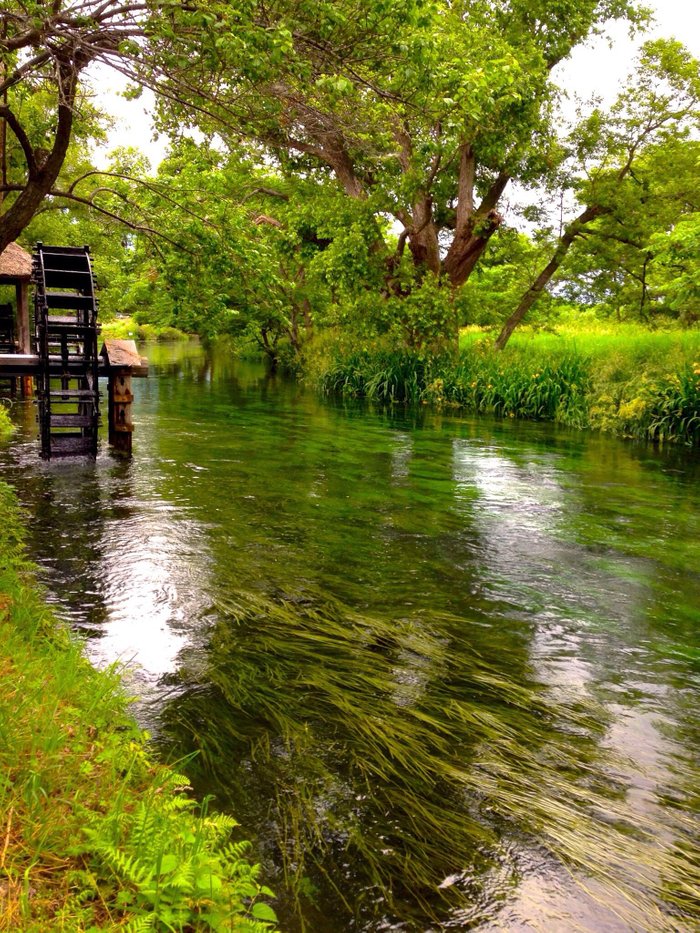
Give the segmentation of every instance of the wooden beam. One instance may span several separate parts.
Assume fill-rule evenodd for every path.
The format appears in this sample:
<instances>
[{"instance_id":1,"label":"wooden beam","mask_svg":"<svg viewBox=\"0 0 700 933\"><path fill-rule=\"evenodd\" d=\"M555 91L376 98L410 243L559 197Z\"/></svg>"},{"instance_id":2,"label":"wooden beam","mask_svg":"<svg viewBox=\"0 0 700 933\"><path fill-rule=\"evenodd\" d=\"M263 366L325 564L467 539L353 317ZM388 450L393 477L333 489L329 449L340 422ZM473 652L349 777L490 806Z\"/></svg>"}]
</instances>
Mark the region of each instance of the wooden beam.
<instances>
[{"instance_id":1,"label":"wooden beam","mask_svg":"<svg viewBox=\"0 0 700 933\"><path fill-rule=\"evenodd\" d=\"M28 282L24 281L16 282L17 325L18 352L21 354L31 354L30 335L29 312L29 287Z\"/></svg>"}]
</instances>

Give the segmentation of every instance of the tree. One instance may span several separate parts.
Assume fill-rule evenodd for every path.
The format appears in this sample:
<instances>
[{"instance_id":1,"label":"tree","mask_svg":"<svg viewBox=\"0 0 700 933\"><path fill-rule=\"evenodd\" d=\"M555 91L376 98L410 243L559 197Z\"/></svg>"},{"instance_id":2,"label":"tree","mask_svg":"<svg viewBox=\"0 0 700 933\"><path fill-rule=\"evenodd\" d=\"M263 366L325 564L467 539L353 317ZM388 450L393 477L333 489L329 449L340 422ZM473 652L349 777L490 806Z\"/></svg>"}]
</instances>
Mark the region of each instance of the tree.
<instances>
[{"instance_id":1,"label":"tree","mask_svg":"<svg viewBox=\"0 0 700 933\"><path fill-rule=\"evenodd\" d=\"M554 65L612 16L640 20L633 3L626 0L555 0L472 0L424 2L391 0L359 6L349 0L324 0L315 3L280 0L272 4L254 4L246 44L240 42L240 12L225 3L208 5L202 36L182 36L176 16L171 37L163 36L154 43L155 66L164 73L186 67L191 78L187 101L191 121L220 131L226 140L247 139L287 174L297 177L334 178L348 199L366 202L376 220L374 249L384 257L386 293L402 291L394 276L407 248L417 280L429 273L446 280L456 289L468 279L502 220L498 205L511 177L532 184L549 172L557 144L551 125L551 104L557 92L549 76ZM160 102L161 126L179 134L184 118L180 95L166 83ZM382 217L394 218L402 230L394 246L382 234Z\"/></svg>"},{"instance_id":2,"label":"tree","mask_svg":"<svg viewBox=\"0 0 700 933\"><path fill-rule=\"evenodd\" d=\"M589 231L604 218L615 216L624 225L624 209L630 198L629 191L637 186L635 170L650 148L668 145L700 125L700 65L678 41L658 40L646 44L641 53L637 71L607 116L596 110L576 130L571 139L572 156L578 164L571 175L573 188L584 209L564 227L552 256L524 294L515 310L505 323L495 343L497 349L503 349L516 328L559 270L574 242Z\"/></svg>"},{"instance_id":3,"label":"tree","mask_svg":"<svg viewBox=\"0 0 700 933\"><path fill-rule=\"evenodd\" d=\"M650 244L654 261L652 266L650 287L668 307L678 314L682 321L687 324L693 324L700 320L700 211L683 217L669 233L657 233L652 239Z\"/></svg>"},{"instance_id":4,"label":"tree","mask_svg":"<svg viewBox=\"0 0 700 933\"><path fill-rule=\"evenodd\" d=\"M65 161L76 125L86 104L80 90L79 77L93 61L114 61L124 54L126 44L143 34L143 15L149 6L137 0L124 3L117 0L76 0L72 3L57 2L47 6L39 0L31 0L21 5L4 0L0 4L0 51L2 55L0 74L0 117L3 121L5 142L11 133L22 154L22 165L8 166L6 143L0 156L2 162L0 188L3 195L0 232L0 251L19 236L31 220L45 196L52 191ZM37 126L32 120L31 97L37 94L44 95L44 107L50 108L51 118Z\"/></svg>"},{"instance_id":5,"label":"tree","mask_svg":"<svg viewBox=\"0 0 700 933\"><path fill-rule=\"evenodd\" d=\"M700 210L700 142L682 137L651 146L641 155L631 172L627 184L621 186L616 197L615 209L582 232L573 245L558 278L558 290L571 300L622 320L637 319L650 323L657 313L677 313L674 308L658 294L657 256L659 243L666 241L666 234L687 216Z\"/></svg>"}]
</instances>

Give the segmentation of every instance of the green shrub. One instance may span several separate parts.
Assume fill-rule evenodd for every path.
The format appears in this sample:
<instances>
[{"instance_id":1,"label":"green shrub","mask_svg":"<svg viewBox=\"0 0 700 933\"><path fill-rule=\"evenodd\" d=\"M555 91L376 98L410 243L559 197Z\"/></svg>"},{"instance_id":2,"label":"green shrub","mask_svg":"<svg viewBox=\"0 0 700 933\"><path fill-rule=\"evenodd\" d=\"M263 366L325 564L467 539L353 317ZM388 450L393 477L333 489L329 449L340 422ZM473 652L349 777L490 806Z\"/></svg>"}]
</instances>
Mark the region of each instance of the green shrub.
<instances>
[{"instance_id":1,"label":"green shrub","mask_svg":"<svg viewBox=\"0 0 700 933\"><path fill-rule=\"evenodd\" d=\"M9 417L7 410L2 403L2 399L0 399L0 441L10 436L14 429Z\"/></svg>"},{"instance_id":2,"label":"green shrub","mask_svg":"<svg viewBox=\"0 0 700 933\"><path fill-rule=\"evenodd\" d=\"M671 376L661 385L649 403L647 416L649 420L647 431L648 436L655 440L681 441L692 446L700 446L700 364L684 368L679 374Z\"/></svg>"},{"instance_id":3,"label":"green shrub","mask_svg":"<svg viewBox=\"0 0 700 933\"><path fill-rule=\"evenodd\" d=\"M110 321L102 325L101 334L104 339L132 339L142 341L156 340L160 341L173 340L189 340L189 335L171 326L159 326L151 324L139 323L132 317L122 317Z\"/></svg>"}]
</instances>

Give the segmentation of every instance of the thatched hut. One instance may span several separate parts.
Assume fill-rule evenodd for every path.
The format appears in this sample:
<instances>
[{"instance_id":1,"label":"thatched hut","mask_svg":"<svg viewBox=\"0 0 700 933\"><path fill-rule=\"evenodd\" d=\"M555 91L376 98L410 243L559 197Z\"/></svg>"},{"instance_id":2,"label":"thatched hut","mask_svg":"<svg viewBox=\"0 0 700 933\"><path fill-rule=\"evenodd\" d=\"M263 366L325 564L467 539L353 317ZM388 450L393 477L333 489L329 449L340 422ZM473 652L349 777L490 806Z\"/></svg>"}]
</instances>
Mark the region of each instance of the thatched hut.
<instances>
[{"instance_id":1,"label":"thatched hut","mask_svg":"<svg viewBox=\"0 0 700 933\"><path fill-rule=\"evenodd\" d=\"M0 255L0 285L14 285L16 294L16 335L15 339L18 353L27 354L31 352L30 341L29 316L29 286L32 270L32 256L15 243L11 243Z\"/></svg>"}]
</instances>

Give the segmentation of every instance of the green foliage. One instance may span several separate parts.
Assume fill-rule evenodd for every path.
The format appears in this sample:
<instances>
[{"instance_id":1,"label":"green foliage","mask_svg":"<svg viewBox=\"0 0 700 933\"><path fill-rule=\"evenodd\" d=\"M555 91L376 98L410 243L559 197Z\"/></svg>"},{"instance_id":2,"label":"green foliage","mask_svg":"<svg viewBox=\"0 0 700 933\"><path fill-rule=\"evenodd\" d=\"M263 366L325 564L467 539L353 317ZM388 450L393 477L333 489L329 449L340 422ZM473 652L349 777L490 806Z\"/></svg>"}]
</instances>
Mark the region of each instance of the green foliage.
<instances>
[{"instance_id":1,"label":"green foliage","mask_svg":"<svg viewBox=\"0 0 700 933\"><path fill-rule=\"evenodd\" d=\"M442 285L433 277L427 277L421 282L415 283L404 296L393 295L386 297L370 289L361 290L359 296L345 296L334 308L334 316L321 317L322 322L341 326L346 334L371 341L381 334L395 345L417 352L445 352L455 347L457 330L457 312L452 291L447 287Z\"/></svg>"},{"instance_id":2,"label":"green foliage","mask_svg":"<svg viewBox=\"0 0 700 933\"><path fill-rule=\"evenodd\" d=\"M0 441L9 437L13 431L13 426L9 418L8 413L4 405L0 401Z\"/></svg>"},{"instance_id":3,"label":"green foliage","mask_svg":"<svg viewBox=\"0 0 700 933\"><path fill-rule=\"evenodd\" d=\"M132 318L119 317L110 321L101 328L101 338L120 339L134 339L140 341L162 341L185 340L190 339L188 334L168 325L161 327L151 324L139 324Z\"/></svg>"},{"instance_id":4,"label":"green foliage","mask_svg":"<svg viewBox=\"0 0 700 933\"><path fill-rule=\"evenodd\" d=\"M476 325L483 326L500 325L515 306L548 258L552 248L550 237L540 236L530 237L506 227L491 243L482 261L467 282L457 293L455 302L458 309L460 326ZM558 309L554 298L546 293L529 318L529 323L544 322L556 315Z\"/></svg>"},{"instance_id":5,"label":"green foliage","mask_svg":"<svg viewBox=\"0 0 700 933\"><path fill-rule=\"evenodd\" d=\"M575 242L559 280L559 289L570 299L584 306L593 306L604 315L613 315L619 320L656 320L665 315L676 317L686 324L692 323L698 309L692 279L698 245L693 243L693 218L700 204L700 187L697 168L700 152L698 142L678 138L649 148L637 161L633 174L617 186L610 213L600 218Z\"/></svg>"},{"instance_id":6,"label":"green foliage","mask_svg":"<svg viewBox=\"0 0 700 933\"><path fill-rule=\"evenodd\" d=\"M700 321L700 212L696 212L680 219L669 233L657 232L651 240L655 260L652 270L652 286L666 306L676 312L684 323L688 324ZM695 177L698 177L697 167L700 162L700 153L696 152L697 157ZM695 204L700 207L700 193Z\"/></svg>"},{"instance_id":7,"label":"green foliage","mask_svg":"<svg viewBox=\"0 0 700 933\"><path fill-rule=\"evenodd\" d=\"M645 375L625 383L622 393L618 388L602 393L591 410L591 420L593 425L628 436L648 438L660 442L681 442L691 446L700 446L700 363L686 366L677 373L664 375Z\"/></svg>"},{"instance_id":8,"label":"green foliage","mask_svg":"<svg viewBox=\"0 0 700 933\"><path fill-rule=\"evenodd\" d=\"M266 921L276 922L274 912L258 897L273 894L258 883L259 868L245 861L248 842L230 842L231 832L237 824L230 816L209 813L206 799L200 806L181 792L190 785L186 778L168 771L162 783L149 788L134 808L111 813L107 822L102 815L86 812L86 835L91 844L90 850L98 854L112 872L115 902L138 922L147 919L153 929L185 929L192 925L216 931L236 930L260 933L271 928Z\"/></svg>"},{"instance_id":9,"label":"green foliage","mask_svg":"<svg viewBox=\"0 0 700 933\"><path fill-rule=\"evenodd\" d=\"M126 712L127 703L116 671L95 671L84 658L81 647L51 615L38 594L31 567L25 561L19 511L11 489L0 482L0 687L0 821L4 834L0 896L4 928L30 931L115 929L248 931L262 933L276 923L274 913L265 901L272 893L258 882L258 868L245 860L246 844L231 841L232 819L209 812L207 801L199 805L184 793L188 781L154 761L146 749L146 738Z\"/></svg>"},{"instance_id":10,"label":"green foliage","mask_svg":"<svg viewBox=\"0 0 700 933\"><path fill-rule=\"evenodd\" d=\"M652 335L640 328L610 336L591 336L580 330L574 339L544 334L517 341L502 353L496 353L477 331L464 340L459 358L412 353L377 344L358 348L349 343L309 362L309 369L322 391L390 403L407 402L453 407L497 416L547 420L578 428L592 427L626 436L661 442L676 442L700 446L700 341L693 334L683 341L673 335Z\"/></svg>"},{"instance_id":11,"label":"green foliage","mask_svg":"<svg viewBox=\"0 0 700 933\"><path fill-rule=\"evenodd\" d=\"M334 360L321 379L321 387L326 393L336 392L383 402L422 402L440 406L458 407L500 417L522 417L537 420L556 420L566 424L579 425L585 424L589 375L586 361L572 357L565 357L553 363L539 362L517 359L505 360L484 344L462 353L458 361L450 357L421 356L401 351L364 351Z\"/></svg>"}]
</instances>

